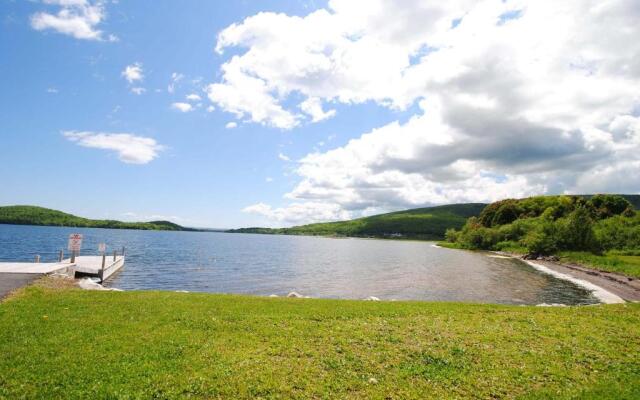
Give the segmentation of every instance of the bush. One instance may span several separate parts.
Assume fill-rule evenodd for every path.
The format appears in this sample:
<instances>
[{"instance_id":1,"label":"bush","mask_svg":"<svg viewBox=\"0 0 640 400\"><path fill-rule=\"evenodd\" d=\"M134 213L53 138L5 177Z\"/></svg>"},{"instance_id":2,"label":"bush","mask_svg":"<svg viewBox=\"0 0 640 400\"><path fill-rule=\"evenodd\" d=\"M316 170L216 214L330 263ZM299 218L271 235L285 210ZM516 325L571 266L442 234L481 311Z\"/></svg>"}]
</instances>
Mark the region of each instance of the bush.
<instances>
[{"instance_id":1,"label":"bush","mask_svg":"<svg viewBox=\"0 0 640 400\"><path fill-rule=\"evenodd\" d=\"M461 233L452 228L446 230L445 235L445 240L448 242L453 243L458 242Z\"/></svg>"},{"instance_id":2,"label":"bush","mask_svg":"<svg viewBox=\"0 0 640 400\"><path fill-rule=\"evenodd\" d=\"M553 235L549 235L544 231L540 230L536 230L531 232L527 234L522 243L530 254L541 255L548 255L558 250L557 243Z\"/></svg>"},{"instance_id":3,"label":"bush","mask_svg":"<svg viewBox=\"0 0 640 400\"><path fill-rule=\"evenodd\" d=\"M611 250L615 249L619 250L636 249L640 248L640 221L637 217L633 218L628 218L620 216L616 216L611 218L600 221L595 225L594 230L595 235L603 250Z\"/></svg>"},{"instance_id":4,"label":"bush","mask_svg":"<svg viewBox=\"0 0 640 400\"><path fill-rule=\"evenodd\" d=\"M450 233L448 237L456 237L456 242L468 249L492 249L494 245L500 241L500 236L497 229L488 228L483 226L476 217L470 217L460 232Z\"/></svg>"},{"instance_id":5,"label":"bush","mask_svg":"<svg viewBox=\"0 0 640 400\"><path fill-rule=\"evenodd\" d=\"M581 207L576 208L568 217L562 219L557 222L557 232L559 233L558 244L562 249L600 252L601 248L595 235L593 227L594 223L589 210L585 207Z\"/></svg>"},{"instance_id":6,"label":"bush","mask_svg":"<svg viewBox=\"0 0 640 400\"><path fill-rule=\"evenodd\" d=\"M533 229L528 232L522 241L523 246L525 247L530 254L541 255L548 255L558 250L558 245L559 237L557 224L552 220L553 208L548 208L542 215Z\"/></svg>"},{"instance_id":7,"label":"bush","mask_svg":"<svg viewBox=\"0 0 640 400\"><path fill-rule=\"evenodd\" d=\"M615 215L620 215L628 209L633 207L627 200L620 196L616 195L606 195L601 194L591 197L590 202L594 207L597 219L602 219L611 217Z\"/></svg>"}]
</instances>

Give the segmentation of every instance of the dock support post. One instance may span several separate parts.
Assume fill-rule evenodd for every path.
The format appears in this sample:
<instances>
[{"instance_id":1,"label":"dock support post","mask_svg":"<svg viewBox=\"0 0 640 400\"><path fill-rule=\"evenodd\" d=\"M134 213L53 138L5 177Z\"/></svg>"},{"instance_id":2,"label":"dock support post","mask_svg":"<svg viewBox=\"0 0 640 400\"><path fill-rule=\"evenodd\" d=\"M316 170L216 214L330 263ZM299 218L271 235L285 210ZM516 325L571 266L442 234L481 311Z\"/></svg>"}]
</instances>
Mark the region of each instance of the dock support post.
<instances>
[{"instance_id":1,"label":"dock support post","mask_svg":"<svg viewBox=\"0 0 640 400\"><path fill-rule=\"evenodd\" d=\"M117 252L118 251L114 250L113 255L113 259L114 263L116 260Z\"/></svg>"},{"instance_id":2,"label":"dock support post","mask_svg":"<svg viewBox=\"0 0 640 400\"><path fill-rule=\"evenodd\" d=\"M75 263L76 251L74 250L72 250L71 256L70 263Z\"/></svg>"},{"instance_id":3,"label":"dock support post","mask_svg":"<svg viewBox=\"0 0 640 400\"><path fill-rule=\"evenodd\" d=\"M124 258L125 254L125 248L123 245L122 250L122 255Z\"/></svg>"},{"instance_id":4,"label":"dock support post","mask_svg":"<svg viewBox=\"0 0 640 400\"><path fill-rule=\"evenodd\" d=\"M106 262L106 253L103 252L102 257L102 262L100 272L100 278L101 284L104 280L104 274Z\"/></svg>"},{"instance_id":5,"label":"dock support post","mask_svg":"<svg viewBox=\"0 0 640 400\"><path fill-rule=\"evenodd\" d=\"M40 255L36 255L35 258L35 263L40 263Z\"/></svg>"},{"instance_id":6,"label":"dock support post","mask_svg":"<svg viewBox=\"0 0 640 400\"><path fill-rule=\"evenodd\" d=\"M64 251L62 250L60 250L59 254L58 261L61 262L63 261Z\"/></svg>"}]
</instances>

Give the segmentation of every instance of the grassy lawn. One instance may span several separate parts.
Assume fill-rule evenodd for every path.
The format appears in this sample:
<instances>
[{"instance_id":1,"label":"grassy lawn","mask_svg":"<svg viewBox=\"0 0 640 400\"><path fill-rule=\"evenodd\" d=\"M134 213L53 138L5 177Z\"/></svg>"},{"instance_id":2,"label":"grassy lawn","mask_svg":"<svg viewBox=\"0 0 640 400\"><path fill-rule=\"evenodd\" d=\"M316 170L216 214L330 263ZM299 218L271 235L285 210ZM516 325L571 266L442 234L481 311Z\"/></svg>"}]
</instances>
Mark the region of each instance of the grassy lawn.
<instances>
[{"instance_id":1,"label":"grassy lawn","mask_svg":"<svg viewBox=\"0 0 640 400\"><path fill-rule=\"evenodd\" d=\"M437 398L595 398L628 399L640 397L640 304L555 308L410 302L373 302L267 298L171 292L98 292L30 287L0 305L0 398L316 398L411 399Z\"/></svg>"},{"instance_id":2,"label":"grassy lawn","mask_svg":"<svg viewBox=\"0 0 640 400\"><path fill-rule=\"evenodd\" d=\"M562 261L567 261L577 263L589 267L596 268L600 270L619 273L633 277L640 278L640 256L636 255L627 255L614 253L602 255L596 255L585 252L564 252L559 255Z\"/></svg>"}]
</instances>

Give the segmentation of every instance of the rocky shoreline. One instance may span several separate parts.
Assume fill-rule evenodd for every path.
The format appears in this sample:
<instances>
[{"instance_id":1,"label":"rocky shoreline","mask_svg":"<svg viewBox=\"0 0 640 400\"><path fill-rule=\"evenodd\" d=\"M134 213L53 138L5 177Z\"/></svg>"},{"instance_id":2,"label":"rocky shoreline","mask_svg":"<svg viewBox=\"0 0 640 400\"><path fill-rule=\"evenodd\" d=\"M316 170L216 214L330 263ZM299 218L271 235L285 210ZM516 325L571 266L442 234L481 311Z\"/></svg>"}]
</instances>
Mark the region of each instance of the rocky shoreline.
<instances>
[{"instance_id":1,"label":"rocky shoreline","mask_svg":"<svg viewBox=\"0 0 640 400\"><path fill-rule=\"evenodd\" d=\"M521 259L526 262L535 262L549 269L558 273L568 275L576 279L582 280L598 286L627 301L634 302L640 302L640 280L635 278L616 273L603 271L573 263L567 263L563 262L556 256L540 256L534 257L520 254L505 252L494 252L498 254Z\"/></svg>"}]
</instances>

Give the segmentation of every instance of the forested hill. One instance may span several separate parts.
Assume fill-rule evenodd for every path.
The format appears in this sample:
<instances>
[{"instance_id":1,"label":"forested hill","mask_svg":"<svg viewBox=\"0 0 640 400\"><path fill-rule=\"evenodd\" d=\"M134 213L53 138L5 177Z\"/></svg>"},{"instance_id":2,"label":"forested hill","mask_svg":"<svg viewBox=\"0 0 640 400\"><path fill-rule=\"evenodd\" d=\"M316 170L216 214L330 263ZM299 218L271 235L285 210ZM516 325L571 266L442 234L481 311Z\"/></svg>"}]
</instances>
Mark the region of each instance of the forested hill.
<instances>
[{"instance_id":1,"label":"forested hill","mask_svg":"<svg viewBox=\"0 0 640 400\"><path fill-rule=\"evenodd\" d=\"M640 195L592 195L564 196L539 196L522 199L506 199L488 205L479 216L470 218L461 230L450 229L446 233L447 241L459 247L471 249L510 250L526 251L530 255L546 255L566 251L578 251L602 254L608 251L624 252L629 256L636 256L640 254L640 214L636 210L640 204Z\"/></svg>"},{"instance_id":2,"label":"forested hill","mask_svg":"<svg viewBox=\"0 0 640 400\"><path fill-rule=\"evenodd\" d=\"M168 221L136 222L125 222L113 220L96 220L79 217L59 211L41 207L31 206L16 205L14 206L6 206L0 207L0 224L35 225L77 227L107 228L120 229L159 230L182 231L194 230Z\"/></svg>"},{"instance_id":3,"label":"forested hill","mask_svg":"<svg viewBox=\"0 0 640 400\"><path fill-rule=\"evenodd\" d=\"M267 228L244 228L227 231L234 233L252 233L331 236L367 237L391 237L436 240L442 239L446 230L451 228L460 229L469 217L478 216L487 204L481 203L466 203L414 209L372 216L346 221L310 224L288 228L271 229Z\"/></svg>"}]
</instances>

